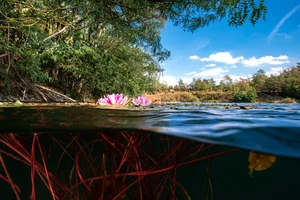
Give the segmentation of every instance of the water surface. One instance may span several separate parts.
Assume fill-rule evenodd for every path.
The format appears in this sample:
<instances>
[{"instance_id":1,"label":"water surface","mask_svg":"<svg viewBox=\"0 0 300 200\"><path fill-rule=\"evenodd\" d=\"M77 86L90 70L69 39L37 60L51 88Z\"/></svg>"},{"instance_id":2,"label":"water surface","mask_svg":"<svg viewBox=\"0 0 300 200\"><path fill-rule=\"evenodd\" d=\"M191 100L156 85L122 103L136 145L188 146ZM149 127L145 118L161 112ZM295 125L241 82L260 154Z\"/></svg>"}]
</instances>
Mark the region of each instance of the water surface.
<instances>
[{"instance_id":1,"label":"water surface","mask_svg":"<svg viewBox=\"0 0 300 200\"><path fill-rule=\"evenodd\" d=\"M300 104L229 104L179 103L171 103L166 105L147 109L119 110L104 109L84 107L18 107L0 108L0 133L9 133L7 132L21 133L44 132L50 133L83 132L107 130L134 130L151 132L154 134L163 134L186 138L197 141L214 144L219 144L272 154L287 157L300 158ZM240 109L240 106L247 106L248 110Z\"/></svg>"}]
</instances>

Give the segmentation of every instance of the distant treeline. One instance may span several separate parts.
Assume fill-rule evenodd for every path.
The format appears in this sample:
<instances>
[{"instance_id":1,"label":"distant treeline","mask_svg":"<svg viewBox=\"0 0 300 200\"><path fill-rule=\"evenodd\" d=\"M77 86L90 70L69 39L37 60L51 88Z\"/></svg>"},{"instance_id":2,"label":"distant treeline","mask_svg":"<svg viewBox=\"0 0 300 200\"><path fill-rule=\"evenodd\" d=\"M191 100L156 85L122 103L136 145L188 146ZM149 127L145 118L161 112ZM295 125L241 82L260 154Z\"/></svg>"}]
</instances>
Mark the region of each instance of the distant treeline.
<instances>
[{"instance_id":1,"label":"distant treeline","mask_svg":"<svg viewBox=\"0 0 300 200\"><path fill-rule=\"evenodd\" d=\"M257 97L257 92L265 93L271 95L278 95L284 97L288 97L298 99L300 99L300 66L287 68L283 71L276 75L267 76L263 69L258 70L257 72L253 74L251 78L244 79L240 78L240 80L235 82L231 79L229 75L224 76L223 80L217 85L213 78L208 79L194 78L192 82L189 84L184 83L182 79L179 80L178 84L173 87L166 84L161 84L155 89L158 91L191 91L210 92L214 91L225 92L233 92L234 97L234 101L239 102L254 102Z\"/></svg>"}]
</instances>

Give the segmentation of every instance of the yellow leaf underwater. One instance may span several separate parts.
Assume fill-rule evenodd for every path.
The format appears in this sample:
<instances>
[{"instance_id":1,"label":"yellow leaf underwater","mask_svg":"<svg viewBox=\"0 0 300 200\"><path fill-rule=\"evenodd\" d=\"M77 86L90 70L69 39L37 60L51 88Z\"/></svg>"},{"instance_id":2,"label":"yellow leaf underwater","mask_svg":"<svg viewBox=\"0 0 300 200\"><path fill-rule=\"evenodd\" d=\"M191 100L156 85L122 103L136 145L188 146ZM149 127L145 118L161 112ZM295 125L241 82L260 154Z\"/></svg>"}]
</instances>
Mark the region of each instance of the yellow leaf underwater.
<instances>
[{"instance_id":1,"label":"yellow leaf underwater","mask_svg":"<svg viewBox=\"0 0 300 200\"><path fill-rule=\"evenodd\" d=\"M252 177L253 171L261 171L265 170L269 168L274 164L276 160L276 156L269 155L261 153L257 153L257 152L250 151L248 161L248 167L250 172L249 172Z\"/></svg>"}]
</instances>

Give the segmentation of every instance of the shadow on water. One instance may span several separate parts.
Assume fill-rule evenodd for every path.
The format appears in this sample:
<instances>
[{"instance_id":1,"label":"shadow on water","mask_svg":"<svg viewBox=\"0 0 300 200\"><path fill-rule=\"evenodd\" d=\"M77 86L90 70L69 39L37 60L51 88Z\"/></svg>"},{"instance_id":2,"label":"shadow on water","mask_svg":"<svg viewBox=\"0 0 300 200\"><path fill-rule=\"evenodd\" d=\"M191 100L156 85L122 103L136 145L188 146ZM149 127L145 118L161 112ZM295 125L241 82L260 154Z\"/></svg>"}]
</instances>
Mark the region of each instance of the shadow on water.
<instances>
[{"instance_id":1,"label":"shadow on water","mask_svg":"<svg viewBox=\"0 0 300 200\"><path fill-rule=\"evenodd\" d=\"M57 199L115 199L142 199L172 199L172 195L179 199L228 199L232 200L249 199L298 199L300 195L298 188L300 157L300 105L283 105L269 104L251 105L250 110L241 110L232 104L196 105L187 107L180 105L169 105L162 109L126 111L79 107L40 107L0 108L0 148L1 152L0 183L1 191L5 191L2 195L4 199L16 199L13 189L10 179L21 189L20 199L29 199L32 192L32 180L34 180L36 199L53 199L50 191L57 195ZM249 150L280 156L268 170L254 172L253 177L249 175L248 162Z\"/></svg>"}]
</instances>

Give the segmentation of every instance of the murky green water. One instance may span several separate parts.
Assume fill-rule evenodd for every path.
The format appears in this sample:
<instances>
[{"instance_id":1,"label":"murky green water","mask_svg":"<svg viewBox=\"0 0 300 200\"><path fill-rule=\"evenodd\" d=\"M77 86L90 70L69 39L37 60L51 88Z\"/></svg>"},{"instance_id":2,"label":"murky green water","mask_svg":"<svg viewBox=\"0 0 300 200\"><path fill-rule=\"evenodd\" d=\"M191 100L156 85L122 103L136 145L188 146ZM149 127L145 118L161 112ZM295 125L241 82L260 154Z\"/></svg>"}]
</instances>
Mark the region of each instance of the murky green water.
<instances>
[{"instance_id":1,"label":"murky green water","mask_svg":"<svg viewBox=\"0 0 300 200\"><path fill-rule=\"evenodd\" d=\"M83 137L103 132L117 135L124 131L146 134L150 134L154 137L164 135L164 137L171 136L177 138L185 138L194 141L191 145L197 145L203 143L207 145L216 144L201 155L203 156L236 148L242 149L241 151L188 165L178 168L177 178L190 194L191 199L213 199L217 200L228 199L232 200L247 199L300 199L300 193L298 189L300 175L300 104L252 104L248 105L224 104L170 104L163 106L159 106L145 110L141 109L129 110L115 110L81 107L34 107L0 108L0 133L4 134L12 132L27 137L32 137L32 133L44 133L46 139L49 135L79 134ZM248 154L249 150L280 156L273 166L265 171L255 172L252 178L248 173ZM158 155L165 150L162 143L154 139L151 145ZM28 186L24 195L30 195L30 190ZM240 109L240 106L246 106L248 110ZM209 185L212 185L212 192Z\"/></svg>"}]
</instances>

